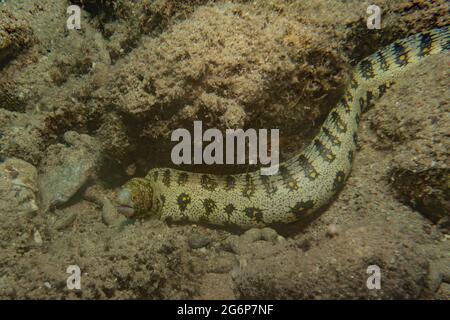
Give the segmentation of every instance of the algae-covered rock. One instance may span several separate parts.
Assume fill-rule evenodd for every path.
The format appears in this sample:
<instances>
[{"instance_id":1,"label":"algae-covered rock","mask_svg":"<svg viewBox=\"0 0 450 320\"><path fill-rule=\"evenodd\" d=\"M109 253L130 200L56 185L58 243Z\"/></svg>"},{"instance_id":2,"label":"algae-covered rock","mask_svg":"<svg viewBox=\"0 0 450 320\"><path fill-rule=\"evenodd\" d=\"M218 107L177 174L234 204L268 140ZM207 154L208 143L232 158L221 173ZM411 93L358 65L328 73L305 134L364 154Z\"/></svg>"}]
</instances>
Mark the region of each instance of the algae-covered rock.
<instances>
[{"instance_id":1,"label":"algae-covered rock","mask_svg":"<svg viewBox=\"0 0 450 320\"><path fill-rule=\"evenodd\" d=\"M234 281L241 298L254 299L343 299L347 298L368 299L418 298L421 293L421 282L425 280L427 263L424 257L418 252L413 239L403 234L395 227L373 221L374 223L352 226L331 240L324 240L318 245L302 251L295 242L286 242L284 246L274 246L268 245L256 247L255 243L242 251L240 259L241 263L239 269L234 271ZM367 285L368 278L373 273L367 273L368 267L374 265L380 267L381 281L381 289L372 291Z\"/></svg>"},{"instance_id":2,"label":"algae-covered rock","mask_svg":"<svg viewBox=\"0 0 450 320\"><path fill-rule=\"evenodd\" d=\"M189 246L193 249L198 249L206 246L210 243L211 239L207 236L199 233L195 233L191 235L188 240Z\"/></svg>"},{"instance_id":3,"label":"algae-covered rock","mask_svg":"<svg viewBox=\"0 0 450 320\"><path fill-rule=\"evenodd\" d=\"M403 201L417 209L425 216L432 221L444 227L450 228L450 170L446 168L435 168L419 171L402 170L396 169L392 174L393 185L399 193Z\"/></svg>"},{"instance_id":4,"label":"algae-covered rock","mask_svg":"<svg viewBox=\"0 0 450 320\"><path fill-rule=\"evenodd\" d=\"M172 130L192 124L192 120L202 120L205 126L214 126L222 129L255 126L279 127L288 131L295 129L297 137L300 126L305 134L322 112L331 105L323 96L336 90L346 82L346 59L334 47L323 47L324 35L320 35L310 26L266 13L261 13L251 6L243 5L220 4L212 6L203 6L194 11L190 19L179 22L156 38L148 39L136 50L131 53L129 61L120 68L114 82L111 82L109 90L114 98L112 103L131 119L128 132L138 129L141 137L148 139L168 138Z\"/></svg>"},{"instance_id":5,"label":"algae-covered rock","mask_svg":"<svg viewBox=\"0 0 450 320\"><path fill-rule=\"evenodd\" d=\"M18 18L9 10L5 8L0 7L0 66L4 59L17 55L19 52L30 44L32 40L32 30L28 24L25 21Z\"/></svg>"},{"instance_id":6,"label":"algae-covered rock","mask_svg":"<svg viewBox=\"0 0 450 320\"><path fill-rule=\"evenodd\" d=\"M339 97L348 70L367 55L396 40L430 28L448 25L448 1L370 0L353 1L331 0L254 1L242 0L120 0L18 1L6 0L0 6L0 162L0 196L0 299L123 299L338 298L449 298L448 234L415 211L434 218L441 227L445 204L448 171L448 74L443 73L450 62L441 57L414 68L417 73L401 75L375 108L361 116L359 151L355 156L353 171L343 189L317 219L285 229L253 229L241 235L203 225L167 223L155 217L130 220L118 215L111 201L115 187L133 176L144 176L149 168L170 166L170 134L174 129L187 128L195 120L202 120L205 127L281 128L280 151L285 155L300 149L322 122ZM376 4L382 8L382 29L366 29L367 5ZM82 290L66 290L68 264L81 266ZM72 3L81 6L81 30L66 29L67 9ZM381 290L367 289L367 266L374 264L381 268ZM33 203L37 190L41 188L44 211L55 206L54 214L35 214ZM399 202L394 191L403 189L409 205ZM220 173L222 168L207 167L207 172ZM432 205L417 206L427 198ZM399 88L398 84L403 77L408 80ZM232 167L237 172L249 169ZM29 184L24 177L34 177ZM96 173L99 161L102 169Z\"/></svg>"},{"instance_id":7,"label":"algae-covered rock","mask_svg":"<svg viewBox=\"0 0 450 320\"><path fill-rule=\"evenodd\" d=\"M392 158L388 171L389 181L401 201L417 210L428 219L444 228L450 228L450 174L448 158L449 142L448 137L450 116L448 112L443 112L449 105L448 81L450 73L448 69L441 66L450 63L449 55L444 55L430 59L426 64L418 67L428 71L420 73L420 81L411 82L412 76L405 75L381 98L374 109L367 113L378 139L377 145L379 149L388 150ZM433 90L430 90L430 84L434 81Z\"/></svg>"},{"instance_id":8,"label":"algae-covered rock","mask_svg":"<svg viewBox=\"0 0 450 320\"><path fill-rule=\"evenodd\" d=\"M42 205L43 210L46 211L50 208L63 205L83 187L90 179L94 177L99 161L99 154L95 140L87 135L74 132L67 132L64 136L65 142L69 145L58 144L50 146L43 164L40 169L39 182L39 188L41 193Z\"/></svg>"},{"instance_id":9,"label":"algae-covered rock","mask_svg":"<svg viewBox=\"0 0 450 320\"><path fill-rule=\"evenodd\" d=\"M0 163L0 212L14 212L26 214L33 214L38 210L37 201L37 169L32 165L22 160L13 158L8 158L2 163Z\"/></svg>"},{"instance_id":10,"label":"algae-covered rock","mask_svg":"<svg viewBox=\"0 0 450 320\"><path fill-rule=\"evenodd\" d=\"M32 164L33 165L37 165L42 156L42 152L46 147L49 130L46 130L45 122L43 117L35 115L31 115L24 113L8 111L0 108L0 157L5 159L8 158L19 158Z\"/></svg>"}]
</instances>

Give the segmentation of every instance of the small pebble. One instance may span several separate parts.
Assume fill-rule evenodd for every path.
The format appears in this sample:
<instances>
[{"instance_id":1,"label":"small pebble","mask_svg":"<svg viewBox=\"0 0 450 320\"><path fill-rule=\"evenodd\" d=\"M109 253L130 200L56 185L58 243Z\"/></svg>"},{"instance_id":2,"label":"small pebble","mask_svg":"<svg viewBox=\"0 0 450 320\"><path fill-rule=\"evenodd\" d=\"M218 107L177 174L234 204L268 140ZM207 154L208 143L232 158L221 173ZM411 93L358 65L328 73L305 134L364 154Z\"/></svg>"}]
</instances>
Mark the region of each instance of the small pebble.
<instances>
[{"instance_id":1,"label":"small pebble","mask_svg":"<svg viewBox=\"0 0 450 320\"><path fill-rule=\"evenodd\" d=\"M198 249L207 246L210 242L211 241L210 238L204 235L197 233L195 233L190 236L188 241L189 245L192 249Z\"/></svg>"},{"instance_id":2,"label":"small pebble","mask_svg":"<svg viewBox=\"0 0 450 320\"><path fill-rule=\"evenodd\" d=\"M283 243L286 241L286 240L287 239L282 236L278 235L276 239L276 242L274 243L280 243L278 244Z\"/></svg>"},{"instance_id":3,"label":"small pebble","mask_svg":"<svg viewBox=\"0 0 450 320\"><path fill-rule=\"evenodd\" d=\"M72 224L75 220L77 216L77 214L75 213L71 213L69 214L63 213L63 217L62 217L55 222L55 229L59 231L64 229L72 225Z\"/></svg>"},{"instance_id":4,"label":"small pebble","mask_svg":"<svg viewBox=\"0 0 450 320\"><path fill-rule=\"evenodd\" d=\"M277 239L279 236L277 232L273 229L267 227L262 229L261 230L261 237L265 240L271 242L276 243Z\"/></svg>"},{"instance_id":5,"label":"small pebble","mask_svg":"<svg viewBox=\"0 0 450 320\"><path fill-rule=\"evenodd\" d=\"M131 177L132 176L134 176L136 172L136 165L134 164L129 165L126 169L126 174Z\"/></svg>"},{"instance_id":6,"label":"small pebble","mask_svg":"<svg viewBox=\"0 0 450 320\"><path fill-rule=\"evenodd\" d=\"M118 213L115 207L111 201L107 198L105 197L103 201L102 216L102 221L108 226L118 226L122 224L126 219L126 218Z\"/></svg>"},{"instance_id":7,"label":"small pebble","mask_svg":"<svg viewBox=\"0 0 450 320\"><path fill-rule=\"evenodd\" d=\"M39 232L39 231L36 230L34 234L34 240L38 245L39 243L39 245L43 243L42 237L41 236Z\"/></svg>"},{"instance_id":8,"label":"small pebble","mask_svg":"<svg viewBox=\"0 0 450 320\"><path fill-rule=\"evenodd\" d=\"M235 235L229 235L231 236L227 237L223 243L224 250L235 254L239 254L240 251L239 246L239 236Z\"/></svg>"},{"instance_id":9,"label":"small pebble","mask_svg":"<svg viewBox=\"0 0 450 320\"><path fill-rule=\"evenodd\" d=\"M336 236L339 234L339 229L336 225L332 224L330 225L329 225L327 230L326 235L331 238L335 237Z\"/></svg>"},{"instance_id":10,"label":"small pebble","mask_svg":"<svg viewBox=\"0 0 450 320\"><path fill-rule=\"evenodd\" d=\"M256 228L252 228L243 233L240 237L240 241L243 243L252 243L261 240L263 240L262 236L261 229Z\"/></svg>"}]
</instances>

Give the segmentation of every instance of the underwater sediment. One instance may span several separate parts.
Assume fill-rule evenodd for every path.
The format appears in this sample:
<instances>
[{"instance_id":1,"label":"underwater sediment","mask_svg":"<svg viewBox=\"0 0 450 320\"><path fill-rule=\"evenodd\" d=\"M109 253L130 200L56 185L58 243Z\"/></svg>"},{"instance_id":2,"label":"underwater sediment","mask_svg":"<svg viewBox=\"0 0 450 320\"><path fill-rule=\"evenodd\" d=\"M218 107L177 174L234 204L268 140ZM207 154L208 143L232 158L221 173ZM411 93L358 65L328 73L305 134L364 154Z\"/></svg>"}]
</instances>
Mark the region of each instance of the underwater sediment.
<instances>
[{"instance_id":1,"label":"underwater sediment","mask_svg":"<svg viewBox=\"0 0 450 320\"><path fill-rule=\"evenodd\" d=\"M444 1L373 1L384 10L381 30L366 29L366 11L369 1L349 2L334 0L306 1L190 1L188 5L175 1L43 1L36 3L28 1L7 1L0 5L0 297L5 299L46 298L148 298L153 299L208 298L406 298L449 299L449 277L448 109L448 55L436 56L403 76L363 115L352 174L340 193L320 217L285 230L257 229L237 233L198 224L170 224L153 219L129 219L117 213L111 203L116 189L131 178L144 175L152 168L170 166L171 132L180 127L190 128L194 120L202 120L206 128L281 128L281 156L285 159L308 143L343 93L351 68L369 54L394 41L427 29L449 25L448 4ZM382 290L366 290L367 266L375 264L384 269ZM66 30L66 8L73 3L82 6L82 30ZM66 289L67 265L79 265L84 275L80 292ZM193 170L212 173L245 172L247 168L204 167Z\"/></svg>"}]
</instances>

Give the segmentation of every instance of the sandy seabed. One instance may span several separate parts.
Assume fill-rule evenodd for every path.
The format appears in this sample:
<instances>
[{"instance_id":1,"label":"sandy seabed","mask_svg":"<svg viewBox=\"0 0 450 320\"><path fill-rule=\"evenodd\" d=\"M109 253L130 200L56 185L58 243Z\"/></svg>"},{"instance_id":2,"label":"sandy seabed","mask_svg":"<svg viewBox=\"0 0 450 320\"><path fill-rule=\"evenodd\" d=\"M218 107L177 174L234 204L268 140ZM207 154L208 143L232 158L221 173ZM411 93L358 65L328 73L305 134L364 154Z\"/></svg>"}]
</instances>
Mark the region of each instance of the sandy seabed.
<instances>
[{"instance_id":1,"label":"sandy seabed","mask_svg":"<svg viewBox=\"0 0 450 320\"><path fill-rule=\"evenodd\" d=\"M437 55L403 76L362 116L357 153L350 179L331 204L319 215L284 229L253 229L243 232L189 224L170 224L150 218L130 220L116 212L110 201L118 187L132 177L144 175L150 168L170 165L170 134L175 128L189 127L199 118L207 128L280 128L282 157L286 158L309 141L344 89L352 64L390 42L424 30L449 24L447 1L341 1L337 0L285 1L189 1L189 5L175 0L145 1L5 1L0 7L0 298L5 299L375 299L450 299L449 177L449 55ZM382 30L366 29L366 7L374 2L383 9ZM82 6L81 31L66 30L67 6L74 4ZM381 272L381 290L367 289L367 267L377 264ZM67 289L68 266L77 265L81 271L81 290ZM243 172L247 167L225 168L217 166L193 168L205 172Z\"/></svg>"}]
</instances>

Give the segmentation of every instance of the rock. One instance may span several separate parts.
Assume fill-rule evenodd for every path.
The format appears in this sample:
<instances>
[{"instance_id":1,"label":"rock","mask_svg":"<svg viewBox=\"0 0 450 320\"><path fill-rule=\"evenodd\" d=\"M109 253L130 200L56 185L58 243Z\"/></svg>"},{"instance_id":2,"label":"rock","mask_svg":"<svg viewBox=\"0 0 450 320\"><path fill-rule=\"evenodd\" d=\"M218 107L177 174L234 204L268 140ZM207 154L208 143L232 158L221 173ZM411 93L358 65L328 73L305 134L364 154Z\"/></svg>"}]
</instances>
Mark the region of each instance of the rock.
<instances>
[{"instance_id":1,"label":"rock","mask_svg":"<svg viewBox=\"0 0 450 320\"><path fill-rule=\"evenodd\" d=\"M43 151L47 148L48 144L47 140L50 133L46 123L47 121L45 116L11 111L1 108L5 105L11 106L15 104L21 105L23 101L19 101L13 97L14 92L5 93L8 89L0 83L0 91L3 90L0 94L0 158L6 159L9 158L19 158L35 166L39 164ZM18 85L12 84L11 87L14 88ZM5 95L9 96L9 98L3 96Z\"/></svg>"},{"instance_id":2,"label":"rock","mask_svg":"<svg viewBox=\"0 0 450 320\"><path fill-rule=\"evenodd\" d=\"M227 273L231 271L236 264L237 262L234 255L230 253L227 252L207 260L207 271L210 273Z\"/></svg>"},{"instance_id":3,"label":"rock","mask_svg":"<svg viewBox=\"0 0 450 320\"><path fill-rule=\"evenodd\" d=\"M258 241L265 241L270 242L274 244L279 243L284 241L285 239L277 233L277 231L271 228L267 227L265 228L259 229L257 228L253 228L248 230L239 237L239 242L244 245Z\"/></svg>"},{"instance_id":4,"label":"rock","mask_svg":"<svg viewBox=\"0 0 450 320\"><path fill-rule=\"evenodd\" d=\"M263 240L262 236L261 229L255 228L253 228L248 230L241 235L239 239L240 243L252 243L261 240Z\"/></svg>"},{"instance_id":5,"label":"rock","mask_svg":"<svg viewBox=\"0 0 450 320\"><path fill-rule=\"evenodd\" d=\"M32 42L33 34L32 30L25 20L17 18L15 14L8 9L0 7L0 19L2 22L0 26L0 62L5 59L11 57L15 55Z\"/></svg>"},{"instance_id":6,"label":"rock","mask_svg":"<svg viewBox=\"0 0 450 320\"><path fill-rule=\"evenodd\" d=\"M33 237L36 244L41 245L43 242L42 237L39 232L40 231L36 230Z\"/></svg>"},{"instance_id":7,"label":"rock","mask_svg":"<svg viewBox=\"0 0 450 320\"><path fill-rule=\"evenodd\" d=\"M418 298L422 292L422 284L426 279L428 260L420 253L413 238L401 232L398 227L374 220L373 223L355 224L332 239L326 238L306 252L299 249L289 243L255 248L256 243L251 244L249 250L243 250L239 258L241 263L239 269L233 271L233 279L240 299L343 299L347 298L358 299L395 299L402 298L411 299ZM380 267L381 273L381 290L371 290L365 285L368 279L367 268L371 265L376 265Z\"/></svg>"},{"instance_id":8,"label":"rock","mask_svg":"<svg viewBox=\"0 0 450 320\"><path fill-rule=\"evenodd\" d=\"M259 120L259 116L247 108L265 110L265 119L290 129L290 123L310 129L314 119L319 119L323 110L327 110L326 100L316 98L329 93L325 88L331 89L345 84L347 71L345 67L346 56L334 48L323 49L324 33L320 36L315 32L309 32L302 23L273 15L246 4L222 4L210 6L201 6L190 15L190 19L175 24L161 37L155 37L132 52L129 59L115 71L114 81L110 81L104 89L118 108L116 118L132 117L134 122L112 119L116 124L105 123L101 128L100 139L114 159L125 162L127 156L146 141L161 141L157 147L171 147L161 139L168 140L172 131L197 119L200 113L207 112L212 117L204 117L203 122L205 127L213 126L220 129L246 127ZM113 60L122 55L120 41L111 48ZM139 141L130 134L136 125L140 128ZM162 114L152 121L142 116L155 113ZM235 11L245 12L245 20L235 15ZM298 104L297 108L282 108L283 105ZM142 159L146 152L137 152L135 156ZM308 90L294 90L300 85ZM179 108L179 101L183 101L183 108ZM163 116L171 110L170 117ZM159 111L161 100L164 107ZM297 131L298 136L306 133Z\"/></svg>"},{"instance_id":9,"label":"rock","mask_svg":"<svg viewBox=\"0 0 450 320\"><path fill-rule=\"evenodd\" d=\"M104 197L103 202L102 215L102 219L105 224L109 226L119 226L126 221L126 218L118 213L115 207L111 201L108 198Z\"/></svg>"},{"instance_id":10,"label":"rock","mask_svg":"<svg viewBox=\"0 0 450 320\"><path fill-rule=\"evenodd\" d=\"M63 205L70 199L91 179L95 176L99 160L100 154L95 140L87 135L74 132L67 132L64 136L65 141L70 145L68 146L58 144L50 146L43 165L41 168L39 178L39 187L41 194L42 205L44 212L51 208Z\"/></svg>"},{"instance_id":11,"label":"rock","mask_svg":"<svg viewBox=\"0 0 450 320\"><path fill-rule=\"evenodd\" d=\"M263 240L274 243L280 243L286 240L285 239L285 238L279 235L276 230L267 227L262 229L261 230L261 236Z\"/></svg>"},{"instance_id":12,"label":"rock","mask_svg":"<svg viewBox=\"0 0 450 320\"><path fill-rule=\"evenodd\" d=\"M286 239L278 234L275 230L267 227L262 229L254 228L248 230L239 236L235 235L231 235L226 238L221 244L221 248L225 251L240 255L253 252L258 249L256 248L271 246L284 243Z\"/></svg>"},{"instance_id":13,"label":"rock","mask_svg":"<svg viewBox=\"0 0 450 320\"><path fill-rule=\"evenodd\" d=\"M56 230L60 231L70 226L75 220L77 216L78 215L74 212L69 214L67 214L63 212L63 216L56 221L54 227Z\"/></svg>"},{"instance_id":14,"label":"rock","mask_svg":"<svg viewBox=\"0 0 450 320\"><path fill-rule=\"evenodd\" d=\"M198 233L195 233L190 236L188 241L189 245L192 249L198 249L207 246L210 242L211 241L209 237Z\"/></svg>"},{"instance_id":15,"label":"rock","mask_svg":"<svg viewBox=\"0 0 450 320\"><path fill-rule=\"evenodd\" d=\"M235 235L231 235L225 239L222 245L224 250L231 252L235 254L240 254L244 252L249 252L254 251L256 244L257 243L262 246L270 245L283 243L287 240L278 234L274 229L266 227L262 229L254 228L248 230L239 236Z\"/></svg>"},{"instance_id":16,"label":"rock","mask_svg":"<svg viewBox=\"0 0 450 320\"><path fill-rule=\"evenodd\" d=\"M83 194L83 198L88 201L94 203L102 208L102 220L106 225L111 226L123 226L127 224L127 219L122 215L118 213L116 208L107 195L107 191L100 186L95 184L87 187Z\"/></svg>"},{"instance_id":17,"label":"rock","mask_svg":"<svg viewBox=\"0 0 450 320\"><path fill-rule=\"evenodd\" d=\"M83 199L93 203L99 206L103 206L104 202L105 194L105 190L97 184L95 184L87 187L84 191L83 195Z\"/></svg>"},{"instance_id":18,"label":"rock","mask_svg":"<svg viewBox=\"0 0 450 320\"><path fill-rule=\"evenodd\" d=\"M240 253L239 252L239 236L235 235L231 235L227 237L222 244L223 250L236 254Z\"/></svg>"},{"instance_id":19,"label":"rock","mask_svg":"<svg viewBox=\"0 0 450 320\"><path fill-rule=\"evenodd\" d=\"M442 283L437 293L436 294L436 299L448 301L450 298L450 284L448 283Z\"/></svg>"},{"instance_id":20,"label":"rock","mask_svg":"<svg viewBox=\"0 0 450 320\"><path fill-rule=\"evenodd\" d=\"M19 159L10 158L0 164L0 212L14 212L33 215L38 210L37 201L37 193L38 189L37 184L37 176L38 176L36 168L30 164Z\"/></svg>"},{"instance_id":21,"label":"rock","mask_svg":"<svg viewBox=\"0 0 450 320\"><path fill-rule=\"evenodd\" d=\"M441 285L446 282L450 282L450 257L438 259L430 263L427 281L427 287L433 292L437 292Z\"/></svg>"},{"instance_id":22,"label":"rock","mask_svg":"<svg viewBox=\"0 0 450 320\"><path fill-rule=\"evenodd\" d=\"M448 178L450 174L450 170L446 168L418 168L411 170L400 167L393 170L391 179L403 202L419 210L423 215L443 228L450 229L448 221L450 217L450 200L448 194Z\"/></svg>"},{"instance_id":23,"label":"rock","mask_svg":"<svg viewBox=\"0 0 450 320\"><path fill-rule=\"evenodd\" d=\"M338 235L339 233L339 227L334 224L330 224L327 229L326 234L328 237L332 238Z\"/></svg>"}]
</instances>

